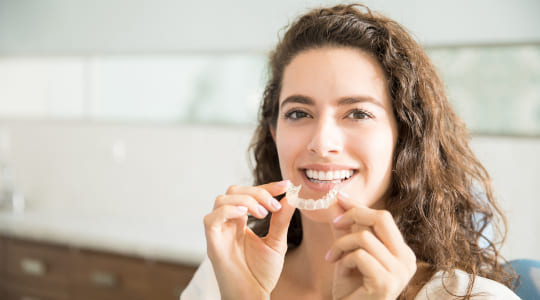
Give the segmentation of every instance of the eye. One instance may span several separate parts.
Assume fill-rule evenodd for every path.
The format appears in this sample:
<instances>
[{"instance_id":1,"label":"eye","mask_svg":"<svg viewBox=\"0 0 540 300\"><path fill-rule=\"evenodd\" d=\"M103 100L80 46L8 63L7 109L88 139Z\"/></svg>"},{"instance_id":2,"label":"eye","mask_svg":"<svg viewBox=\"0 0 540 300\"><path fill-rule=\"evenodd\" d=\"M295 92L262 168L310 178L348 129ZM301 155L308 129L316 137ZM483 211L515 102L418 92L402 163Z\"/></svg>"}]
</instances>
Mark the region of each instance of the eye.
<instances>
[{"instance_id":1,"label":"eye","mask_svg":"<svg viewBox=\"0 0 540 300\"><path fill-rule=\"evenodd\" d=\"M295 120L303 118L311 118L311 116L307 113L303 111L299 110L291 110L285 114L285 118Z\"/></svg>"},{"instance_id":2,"label":"eye","mask_svg":"<svg viewBox=\"0 0 540 300\"><path fill-rule=\"evenodd\" d=\"M368 112L363 110L358 109L354 109L347 115L347 119L348 118L356 120L359 120L370 119L374 117Z\"/></svg>"}]
</instances>

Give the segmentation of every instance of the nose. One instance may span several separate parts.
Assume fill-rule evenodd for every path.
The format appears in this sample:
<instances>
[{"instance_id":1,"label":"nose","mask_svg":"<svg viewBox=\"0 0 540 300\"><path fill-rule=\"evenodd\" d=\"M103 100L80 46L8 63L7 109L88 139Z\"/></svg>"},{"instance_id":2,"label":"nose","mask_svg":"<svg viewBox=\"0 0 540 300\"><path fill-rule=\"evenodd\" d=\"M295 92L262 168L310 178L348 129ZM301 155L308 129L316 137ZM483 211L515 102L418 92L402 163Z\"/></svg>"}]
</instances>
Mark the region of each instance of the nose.
<instances>
[{"instance_id":1,"label":"nose","mask_svg":"<svg viewBox=\"0 0 540 300\"><path fill-rule=\"evenodd\" d=\"M321 119L317 124L311 137L310 143L308 145L308 150L312 153L316 154L322 157L325 157L341 153L343 150L343 134L337 123L333 120L329 119L325 120Z\"/></svg>"}]
</instances>

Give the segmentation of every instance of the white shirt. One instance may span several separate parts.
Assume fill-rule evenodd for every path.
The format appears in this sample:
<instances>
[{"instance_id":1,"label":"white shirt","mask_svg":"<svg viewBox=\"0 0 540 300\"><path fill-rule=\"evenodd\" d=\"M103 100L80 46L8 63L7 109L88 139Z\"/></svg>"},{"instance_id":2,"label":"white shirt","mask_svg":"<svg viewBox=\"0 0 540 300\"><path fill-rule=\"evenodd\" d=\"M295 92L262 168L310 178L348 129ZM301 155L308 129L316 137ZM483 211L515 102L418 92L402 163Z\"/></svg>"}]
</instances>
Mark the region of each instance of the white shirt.
<instances>
[{"instance_id":1,"label":"white shirt","mask_svg":"<svg viewBox=\"0 0 540 300\"><path fill-rule=\"evenodd\" d=\"M451 299L455 298L446 291L445 286L448 290L456 295L464 295L467 289L469 282L469 274L460 270L455 270L454 274L447 274L444 278L445 283L443 286L443 271L437 272L432 278L419 292L414 300L447 299ZM180 298L182 300L210 300L221 299L218 284L210 261L207 257L197 270L188 286L183 292ZM472 294L479 294L472 299L479 300L496 300L494 299L506 300L521 299L508 288L502 284L492 280L483 277L477 276L474 283Z\"/></svg>"}]
</instances>

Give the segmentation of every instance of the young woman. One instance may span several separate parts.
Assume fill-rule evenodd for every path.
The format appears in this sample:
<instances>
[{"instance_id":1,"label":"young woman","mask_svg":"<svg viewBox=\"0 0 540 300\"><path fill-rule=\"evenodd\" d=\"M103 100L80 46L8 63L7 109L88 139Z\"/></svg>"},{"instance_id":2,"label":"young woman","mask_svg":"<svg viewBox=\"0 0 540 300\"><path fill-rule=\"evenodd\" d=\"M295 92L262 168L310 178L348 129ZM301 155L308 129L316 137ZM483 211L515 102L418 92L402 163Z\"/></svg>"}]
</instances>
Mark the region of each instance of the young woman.
<instances>
[{"instance_id":1,"label":"young woman","mask_svg":"<svg viewBox=\"0 0 540 300\"><path fill-rule=\"evenodd\" d=\"M452 110L446 98L443 85L429 59L421 48L398 23L355 4L311 10L291 25L271 55L269 80L266 86L259 123L253 142L255 187L231 186L225 194L217 197L213 211L204 218L209 261L203 262L181 299L443 299L455 297L481 299L519 299L510 289L514 279L511 272L503 268L495 244L482 234L486 226L504 218L493 198L488 175L468 146L466 128ZM338 189L337 200L324 210L294 209L283 196L290 184L301 185L300 198L320 199L333 189Z\"/></svg>"}]
</instances>

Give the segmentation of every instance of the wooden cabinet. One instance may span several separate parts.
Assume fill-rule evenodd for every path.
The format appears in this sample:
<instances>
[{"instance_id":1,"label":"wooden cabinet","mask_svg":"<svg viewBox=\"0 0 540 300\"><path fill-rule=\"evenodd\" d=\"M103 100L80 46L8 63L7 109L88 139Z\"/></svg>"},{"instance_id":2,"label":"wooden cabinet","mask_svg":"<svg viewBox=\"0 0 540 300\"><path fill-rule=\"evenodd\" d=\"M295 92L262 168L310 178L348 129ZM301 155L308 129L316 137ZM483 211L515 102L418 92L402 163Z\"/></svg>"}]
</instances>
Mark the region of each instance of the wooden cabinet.
<instances>
[{"instance_id":1,"label":"wooden cabinet","mask_svg":"<svg viewBox=\"0 0 540 300\"><path fill-rule=\"evenodd\" d=\"M76 272L73 275L73 293L76 299L112 299L145 299L145 292L148 285L146 280L150 280L146 273L145 263L135 259L118 256L105 255L100 253L86 252L82 252L76 258L74 262Z\"/></svg>"},{"instance_id":2,"label":"wooden cabinet","mask_svg":"<svg viewBox=\"0 0 540 300\"><path fill-rule=\"evenodd\" d=\"M5 299L7 296L5 294L2 282L3 281L5 277L4 275L5 261L4 256L5 258L4 251L4 240L2 236L0 234L0 280L1 278L0 282L0 299Z\"/></svg>"},{"instance_id":3,"label":"wooden cabinet","mask_svg":"<svg viewBox=\"0 0 540 300\"><path fill-rule=\"evenodd\" d=\"M26 298L30 299L34 298L41 299L67 299L69 287L71 252L61 247L51 245L32 243L19 240L6 239L4 247L5 270L4 288L9 295L6 299L22 299Z\"/></svg>"},{"instance_id":4,"label":"wooden cabinet","mask_svg":"<svg viewBox=\"0 0 540 300\"><path fill-rule=\"evenodd\" d=\"M81 249L72 249L64 246L47 244L17 239L0 237L0 299L60 299L99 299L110 300L133 299L173 299L178 300L181 292L187 285L196 269L194 266L144 260L144 259Z\"/></svg>"}]
</instances>

